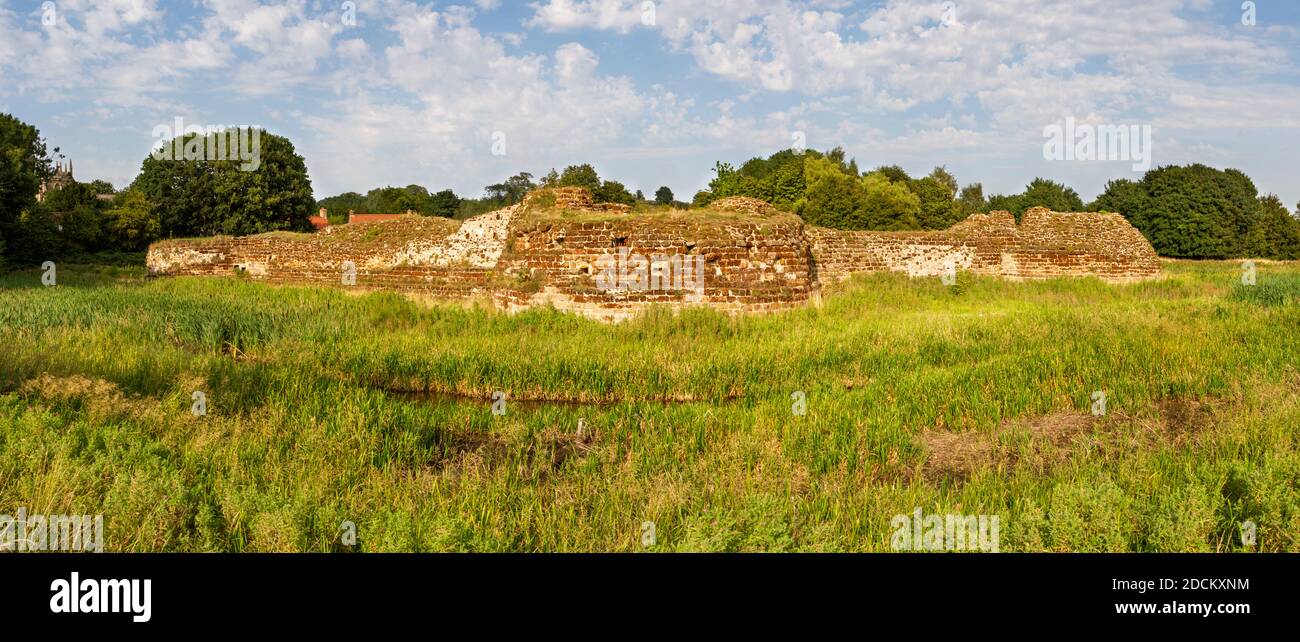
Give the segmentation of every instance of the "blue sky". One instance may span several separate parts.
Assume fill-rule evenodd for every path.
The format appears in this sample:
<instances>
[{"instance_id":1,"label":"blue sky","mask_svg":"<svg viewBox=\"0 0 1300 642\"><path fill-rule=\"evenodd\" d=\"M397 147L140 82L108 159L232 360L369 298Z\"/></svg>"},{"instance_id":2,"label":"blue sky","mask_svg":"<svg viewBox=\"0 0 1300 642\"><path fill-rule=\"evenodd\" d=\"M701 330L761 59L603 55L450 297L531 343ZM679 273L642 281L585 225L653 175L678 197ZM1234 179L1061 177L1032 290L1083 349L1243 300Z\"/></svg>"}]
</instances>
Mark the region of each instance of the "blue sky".
<instances>
[{"instance_id":1,"label":"blue sky","mask_svg":"<svg viewBox=\"0 0 1300 642\"><path fill-rule=\"evenodd\" d=\"M708 183L715 160L737 163L787 147L800 135L810 149L843 147L865 167L897 163L917 175L943 164L963 183L982 182L987 193L1016 192L1037 175L1063 181L1090 199L1112 178L1139 178L1128 160L1045 160L1043 128L1069 118L1092 125L1150 126L1155 164L1201 163L1244 170L1263 193L1278 193L1292 209L1300 200L1297 160L1300 156L1300 4L1291 0L1256 0L1252 23L1241 1L1181 0L1018 0L933 2L813 0L573 0L424 2L356 0L354 14L342 1L153 0L0 1L0 109L38 126L47 140L74 161L78 178L129 184L155 140L153 130L178 118L197 125L259 125L290 138L305 158L317 196L414 183L471 196L518 171L544 172L582 161L648 195L666 183L684 200ZM506 153L494 155L494 137L503 135Z\"/></svg>"}]
</instances>

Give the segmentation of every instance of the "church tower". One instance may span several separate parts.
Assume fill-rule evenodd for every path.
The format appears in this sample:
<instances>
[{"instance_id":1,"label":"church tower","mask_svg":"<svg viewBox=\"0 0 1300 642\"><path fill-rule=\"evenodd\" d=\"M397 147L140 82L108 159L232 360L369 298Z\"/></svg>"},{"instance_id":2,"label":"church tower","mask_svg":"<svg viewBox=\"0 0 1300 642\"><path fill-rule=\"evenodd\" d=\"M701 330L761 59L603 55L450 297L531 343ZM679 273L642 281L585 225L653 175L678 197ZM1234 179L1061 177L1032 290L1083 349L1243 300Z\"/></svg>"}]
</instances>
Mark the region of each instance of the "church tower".
<instances>
[{"instance_id":1,"label":"church tower","mask_svg":"<svg viewBox=\"0 0 1300 642\"><path fill-rule=\"evenodd\" d=\"M46 194L50 191L63 188L76 182L73 176L73 167L70 159L65 167L63 164L56 164L55 170L52 176L47 180L43 182L37 196L37 202L43 202Z\"/></svg>"}]
</instances>

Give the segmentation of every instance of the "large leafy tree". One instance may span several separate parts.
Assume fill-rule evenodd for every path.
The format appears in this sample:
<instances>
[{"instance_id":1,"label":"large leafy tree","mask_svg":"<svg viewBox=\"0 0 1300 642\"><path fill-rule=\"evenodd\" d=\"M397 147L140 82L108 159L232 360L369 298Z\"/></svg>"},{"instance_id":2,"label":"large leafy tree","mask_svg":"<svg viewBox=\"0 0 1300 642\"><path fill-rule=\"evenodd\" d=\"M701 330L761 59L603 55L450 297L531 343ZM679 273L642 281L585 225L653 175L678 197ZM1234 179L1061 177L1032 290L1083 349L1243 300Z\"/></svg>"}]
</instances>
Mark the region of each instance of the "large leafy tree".
<instances>
[{"instance_id":1,"label":"large leafy tree","mask_svg":"<svg viewBox=\"0 0 1300 642\"><path fill-rule=\"evenodd\" d=\"M1093 208L1121 213L1147 238L1160 255L1185 258L1230 258L1254 254L1262 250L1259 239L1284 239L1272 231L1281 223L1266 206L1262 206L1255 185L1244 173L1234 169L1220 170L1199 164L1187 166L1165 166L1147 172L1141 181L1112 181L1094 203ZM1261 217L1270 218L1267 230L1261 230L1251 239L1252 230L1261 222Z\"/></svg>"},{"instance_id":2,"label":"large leafy tree","mask_svg":"<svg viewBox=\"0 0 1300 642\"><path fill-rule=\"evenodd\" d=\"M671 205L675 199L673 192L668 186L662 186L655 192L655 202L660 205Z\"/></svg>"},{"instance_id":3,"label":"large leafy tree","mask_svg":"<svg viewBox=\"0 0 1300 642\"><path fill-rule=\"evenodd\" d=\"M911 177L904 169L897 165L889 165L887 166L881 166L872 171L872 173L882 175L892 182L905 184L911 181Z\"/></svg>"},{"instance_id":4,"label":"large leafy tree","mask_svg":"<svg viewBox=\"0 0 1300 642\"><path fill-rule=\"evenodd\" d=\"M1118 213L1125 217L1132 224L1140 230L1148 226L1146 216L1149 209L1149 200L1145 188L1140 181L1135 181L1127 179L1116 179L1108 182L1103 193L1087 207L1093 211Z\"/></svg>"},{"instance_id":5,"label":"large leafy tree","mask_svg":"<svg viewBox=\"0 0 1300 642\"><path fill-rule=\"evenodd\" d=\"M796 210L804 220L813 225L839 229L869 229L869 223L864 205L866 198L865 188L861 178L851 176L831 160L823 158L808 158L806 164L807 195L796 205Z\"/></svg>"},{"instance_id":6,"label":"large leafy tree","mask_svg":"<svg viewBox=\"0 0 1300 642\"><path fill-rule=\"evenodd\" d=\"M945 229L962 220L962 206L956 199L956 179L942 167L937 167L932 174L926 177L909 181L907 185L911 192L919 198L920 210L917 216L918 222L923 229Z\"/></svg>"},{"instance_id":7,"label":"large leafy tree","mask_svg":"<svg viewBox=\"0 0 1300 642\"><path fill-rule=\"evenodd\" d=\"M1026 188L1024 192L1018 195L996 195L989 197L987 206L990 211L1010 211L1019 220L1028 209L1035 207L1044 207L1059 212L1076 212L1084 210L1084 204L1075 190L1060 183L1041 178L1035 178Z\"/></svg>"},{"instance_id":8,"label":"large leafy tree","mask_svg":"<svg viewBox=\"0 0 1300 642\"><path fill-rule=\"evenodd\" d=\"M871 230L906 230L920 228L921 199L909 189L906 183L892 181L887 173L876 171L859 178L843 160L828 155L823 157L810 157L805 161L807 187L806 196L796 205L796 211L811 224L840 229ZM946 188L939 184L938 189L946 192Z\"/></svg>"},{"instance_id":9,"label":"large leafy tree","mask_svg":"<svg viewBox=\"0 0 1300 642\"><path fill-rule=\"evenodd\" d=\"M98 193L93 184L87 183L74 182L60 188L51 190L44 195L43 206L54 212L69 212L80 208L101 209L106 203L97 198Z\"/></svg>"},{"instance_id":10,"label":"large leafy tree","mask_svg":"<svg viewBox=\"0 0 1300 642\"><path fill-rule=\"evenodd\" d=\"M439 216L447 218L454 218L459 210L461 199L450 189L445 189L430 196L429 202L431 207L430 211L424 213L428 215Z\"/></svg>"},{"instance_id":11,"label":"large leafy tree","mask_svg":"<svg viewBox=\"0 0 1300 642\"><path fill-rule=\"evenodd\" d=\"M907 183L892 181L885 173L873 172L861 178L866 196L863 206L865 211L866 229L879 230L901 230L918 229L920 225L918 218L921 214L921 199L907 187Z\"/></svg>"},{"instance_id":12,"label":"large leafy tree","mask_svg":"<svg viewBox=\"0 0 1300 642\"><path fill-rule=\"evenodd\" d=\"M278 230L311 230L308 220L315 205L304 161L287 138L261 131L259 164L250 171L245 171L240 160L159 160L151 155L144 160L141 173L132 186L154 205L158 217L161 235L167 237L253 234ZM183 145L190 146L197 135L191 134L183 138Z\"/></svg>"},{"instance_id":13,"label":"large leafy tree","mask_svg":"<svg viewBox=\"0 0 1300 642\"><path fill-rule=\"evenodd\" d=\"M8 247L11 252L21 243L18 227L22 213L35 207L37 194L41 184L51 174L51 165L47 155L46 145L36 128L8 114L0 114L0 239L8 239Z\"/></svg>"}]
</instances>

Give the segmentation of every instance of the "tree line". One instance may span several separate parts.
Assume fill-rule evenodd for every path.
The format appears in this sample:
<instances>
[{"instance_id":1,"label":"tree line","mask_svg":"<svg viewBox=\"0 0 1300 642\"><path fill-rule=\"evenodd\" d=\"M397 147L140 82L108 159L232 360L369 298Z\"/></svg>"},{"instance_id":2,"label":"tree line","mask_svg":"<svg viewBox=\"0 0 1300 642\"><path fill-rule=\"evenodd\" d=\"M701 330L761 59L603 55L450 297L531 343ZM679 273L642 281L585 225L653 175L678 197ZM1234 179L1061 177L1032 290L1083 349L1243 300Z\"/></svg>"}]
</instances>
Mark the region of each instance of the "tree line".
<instances>
[{"instance_id":1,"label":"tree line","mask_svg":"<svg viewBox=\"0 0 1300 642\"><path fill-rule=\"evenodd\" d=\"M1113 180L1093 202L1085 204L1071 187L1037 177L1020 193L985 196L981 183L960 184L943 165L918 178L894 164L864 171L839 148L824 152L787 150L749 160L737 167L721 161L715 164L713 180L688 203L677 200L669 187L660 187L651 198L614 180L602 178L591 164L577 164L536 177L525 171L486 187L481 198L461 198L448 188L434 193L422 186L385 187L314 200L305 162L287 138L262 132L259 165L252 171L242 171L239 160L160 160L147 155L134 182L119 192L100 180L51 190L38 202L40 187L54 175L51 154L36 128L7 114L0 114L0 267L35 265L43 261L101 252L140 252L160 238L253 234L272 231L312 231L308 217L324 207L333 223L344 223L348 213L414 213L463 219L520 202L534 188L574 186L589 190L597 202L626 204L634 209L703 207L721 197L746 196L762 199L813 224L838 229L883 230L945 229L976 212L1007 210L1019 218L1031 207L1042 206L1058 211L1108 211L1122 214L1166 257L1218 259L1246 257L1300 260L1300 204L1293 215L1276 195L1262 195L1244 172L1201 165L1158 167L1137 180Z\"/></svg>"},{"instance_id":2,"label":"tree line","mask_svg":"<svg viewBox=\"0 0 1300 642\"><path fill-rule=\"evenodd\" d=\"M411 212L427 216L439 216L464 219L521 202L526 194L539 188L580 187L587 189L596 203L617 203L636 207L642 205L677 206L685 210L690 205L676 201L670 188L662 186L656 191L653 199L647 199L641 191L632 192L621 182L601 178L591 164L570 165L562 171L553 170L539 178L528 172L521 172L500 182L485 186L483 196L477 198L459 197L450 188L434 193L419 185L377 188L365 193L349 192L319 200L318 206L327 210L330 222L344 223L348 213L398 213Z\"/></svg>"},{"instance_id":3,"label":"tree line","mask_svg":"<svg viewBox=\"0 0 1300 642\"><path fill-rule=\"evenodd\" d=\"M1072 187L1037 177L1018 194L985 195L980 182L959 187L956 179L943 165L916 179L894 164L864 172L838 148L827 152L784 150L766 158L754 157L737 168L727 163L717 162L709 187L696 194L693 203L699 207L726 196L748 196L767 200L780 209L794 212L813 225L842 229L871 230L918 230L947 228L973 213L999 210L1010 211L1018 221L1029 208L1040 206L1063 212L1112 212L1121 214L1152 243L1159 255L1179 258L1220 259L1249 257L1288 260L1300 259L1300 203L1292 214L1276 195L1261 195L1249 177L1237 169L1216 169L1201 164L1160 167L1147 172L1141 180L1110 180L1102 194L1086 205Z\"/></svg>"}]
</instances>

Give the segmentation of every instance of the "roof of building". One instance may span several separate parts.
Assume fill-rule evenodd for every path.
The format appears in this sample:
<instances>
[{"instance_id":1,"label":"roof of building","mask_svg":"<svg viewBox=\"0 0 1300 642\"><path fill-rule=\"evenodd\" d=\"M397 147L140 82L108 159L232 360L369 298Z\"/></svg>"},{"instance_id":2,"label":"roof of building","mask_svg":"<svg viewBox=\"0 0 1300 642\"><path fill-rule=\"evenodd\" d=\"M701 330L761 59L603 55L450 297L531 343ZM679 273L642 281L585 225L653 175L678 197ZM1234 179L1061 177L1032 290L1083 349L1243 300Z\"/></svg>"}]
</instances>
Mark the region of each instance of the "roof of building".
<instances>
[{"instance_id":1,"label":"roof of building","mask_svg":"<svg viewBox=\"0 0 1300 642\"><path fill-rule=\"evenodd\" d=\"M397 220L406 214L361 214L349 213L348 223L364 223L380 221Z\"/></svg>"}]
</instances>

